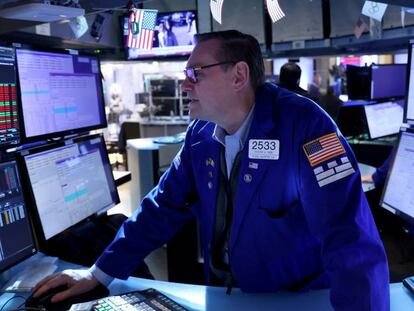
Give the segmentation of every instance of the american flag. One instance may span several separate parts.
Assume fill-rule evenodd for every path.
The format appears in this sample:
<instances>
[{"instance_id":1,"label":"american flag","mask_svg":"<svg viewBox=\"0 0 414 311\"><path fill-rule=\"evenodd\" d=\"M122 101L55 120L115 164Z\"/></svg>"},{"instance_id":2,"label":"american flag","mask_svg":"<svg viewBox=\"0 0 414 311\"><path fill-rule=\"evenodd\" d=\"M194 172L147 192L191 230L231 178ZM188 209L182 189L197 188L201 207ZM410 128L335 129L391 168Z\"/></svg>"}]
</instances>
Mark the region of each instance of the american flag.
<instances>
[{"instance_id":1,"label":"american flag","mask_svg":"<svg viewBox=\"0 0 414 311\"><path fill-rule=\"evenodd\" d=\"M330 159L338 155L345 153L345 150L342 145L336 133L333 133L320 137L317 139L307 143L302 146L308 159L311 165L314 166L320 163Z\"/></svg>"},{"instance_id":2,"label":"american flag","mask_svg":"<svg viewBox=\"0 0 414 311\"><path fill-rule=\"evenodd\" d=\"M280 7L278 0L266 0L267 9L273 23L283 18L285 15L281 8Z\"/></svg>"},{"instance_id":3,"label":"american flag","mask_svg":"<svg viewBox=\"0 0 414 311\"><path fill-rule=\"evenodd\" d=\"M129 21L127 42L127 46L131 48L144 49L152 49L153 43L154 31L156 23L157 14L158 10L134 10L130 15Z\"/></svg>"},{"instance_id":4,"label":"american flag","mask_svg":"<svg viewBox=\"0 0 414 311\"><path fill-rule=\"evenodd\" d=\"M210 7L211 13L213 17L217 22L221 24L222 22L221 18L222 16L222 8L224 1L225 0L210 0Z\"/></svg>"}]
</instances>

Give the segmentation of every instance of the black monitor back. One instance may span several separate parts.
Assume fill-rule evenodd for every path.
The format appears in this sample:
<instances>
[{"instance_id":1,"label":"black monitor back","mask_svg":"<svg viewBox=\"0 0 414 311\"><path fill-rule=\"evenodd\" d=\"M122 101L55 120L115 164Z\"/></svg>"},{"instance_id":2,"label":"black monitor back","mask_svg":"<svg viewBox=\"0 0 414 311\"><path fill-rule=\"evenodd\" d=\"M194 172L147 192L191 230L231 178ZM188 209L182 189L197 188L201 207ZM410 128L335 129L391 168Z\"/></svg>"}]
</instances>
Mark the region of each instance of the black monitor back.
<instances>
[{"instance_id":1,"label":"black monitor back","mask_svg":"<svg viewBox=\"0 0 414 311\"><path fill-rule=\"evenodd\" d=\"M358 105L344 105L340 108L337 121L337 124L342 134L346 137L357 137L368 133L368 126L367 128L365 113L363 104Z\"/></svg>"},{"instance_id":2,"label":"black monitor back","mask_svg":"<svg viewBox=\"0 0 414 311\"><path fill-rule=\"evenodd\" d=\"M371 68L366 66L362 67L357 66L347 65L346 70L347 84L348 98L351 100L369 100L371 96Z\"/></svg>"}]
</instances>

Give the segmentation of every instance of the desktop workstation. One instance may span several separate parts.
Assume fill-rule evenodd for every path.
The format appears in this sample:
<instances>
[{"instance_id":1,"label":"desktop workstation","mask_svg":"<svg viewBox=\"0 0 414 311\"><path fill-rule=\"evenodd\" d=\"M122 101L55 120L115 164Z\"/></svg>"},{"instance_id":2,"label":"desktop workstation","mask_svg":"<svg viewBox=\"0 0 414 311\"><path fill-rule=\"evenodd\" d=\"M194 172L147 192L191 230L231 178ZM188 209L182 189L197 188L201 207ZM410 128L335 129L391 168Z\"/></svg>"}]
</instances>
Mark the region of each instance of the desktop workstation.
<instances>
[{"instance_id":1,"label":"desktop workstation","mask_svg":"<svg viewBox=\"0 0 414 311\"><path fill-rule=\"evenodd\" d=\"M226 295L226 289L222 287L207 286L179 283L167 282L131 277L127 281L117 280L113 281L109 287L110 295L118 295L128 292L153 288L165 295L179 304L187 310L202 311L231 310L281 310L298 311L311 309L321 311L332 311L334 310L330 304L329 297L329 290L318 290L300 293L282 291L277 293L249 294L241 292L239 289L233 289L231 295ZM414 298L406 288L400 283L390 284L390 292L391 306L390 311L408 311L413 309L414 305ZM0 307L9 301L5 310L14 310L24 303L24 298L28 297L29 293L9 292L0 294ZM36 260L42 260L46 256L40 253L20 264L10 271L17 274ZM54 262L58 271L65 269L79 268L79 266L60 260ZM16 296L22 297L9 300Z\"/></svg>"},{"instance_id":2,"label":"desktop workstation","mask_svg":"<svg viewBox=\"0 0 414 311\"><path fill-rule=\"evenodd\" d=\"M36 236L41 236L41 242L52 238L61 231L98 212L103 212L118 201L111 173L107 166L101 161L106 161L102 138L98 136L80 136L75 138L63 139L55 143L49 141L45 144L36 148L24 149L18 156L18 163L22 163L22 171L28 184L33 214L40 221L34 221L34 225L42 230L36 232ZM331 310L328 298L329 294L327 290L310 292L305 294L289 293L263 294L251 295L235 290L232 296L226 296L223 288L219 288L148 281L137 279L132 279L127 282L116 281L110 285L111 293L116 294L129 289L140 289L148 287L155 287L169 295L183 305L191 309L211 309L236 307L240 310L244 307L260 306L264 308L270 308L279 307L293 310L312 305L317 309L324 310ZM402 310L412 308L410 297L407 290L400 283L391 286L391 294L393 306L393 310ZM23 219L26 213L21 213L21 209L12 208L6 203L5 217L7 225L15 225ZM66 216L49 218L59 207L65 207ZM195 302L185 294L181 294L183 290L188 290L197 297L202 297ZM50 210L48 201L51 193L57 196L52 200L57 208ZM57 181L61 182L62 196L58 196L58 190L53 191L54 187L58 185ZM30 138L50 134L42 132L29 135ZM74 111L74 107L64 110L70 115ZM59 227L60 223L56 219L65 221L64 227ZM57 115L63 111L56 107L54 111ZM12 175L7 175L11 186ZM29 250L34 251L31 247L33 243L29 243ZM97 208L89 211L89 207ZM24 178L15 178L22 181ZM32 128L28 127L27 132ZM88 206L85 202L90 202Z\"/></svg>"}]
</instances>

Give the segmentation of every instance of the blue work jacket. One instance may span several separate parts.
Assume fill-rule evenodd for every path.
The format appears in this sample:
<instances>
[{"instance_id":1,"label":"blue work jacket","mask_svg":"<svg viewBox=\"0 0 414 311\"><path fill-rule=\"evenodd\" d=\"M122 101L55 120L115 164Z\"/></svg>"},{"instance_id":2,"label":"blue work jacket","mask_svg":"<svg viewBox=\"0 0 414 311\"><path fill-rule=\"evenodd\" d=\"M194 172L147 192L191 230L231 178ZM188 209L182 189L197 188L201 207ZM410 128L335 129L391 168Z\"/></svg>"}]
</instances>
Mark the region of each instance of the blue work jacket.
<instances>
[{"instance_id":1,"label":"blue work jacket","mask_svg":"<svg viewBox=\"0 0 414 311\"><path fill-rule=\"evenodd\" d=\"M241 289L246 292L274 292L280 290L304 290L330 287L331 302L336 310L389 310L388 270L386 256L361 185L360 175L355 157L334 123L314 102L271 84L264 84L256 93L253 119L243 153L229 241L230 264L233 276ZM171 165L158 184L141 202L142 209L125 222L114 241L106 250L96 263L101 270L114 277L125 279L148 254L165 243L193 216L198 220L205 263L206 278L210 275L209 263L215 216L219 180L221 144L212 137L215 124L195 119L189 126L183 146ZM253 152L254 140L258 146L258 140L262 140L262 148L268 143L277 142L277 150L262 157Z\"/></svg>"}]
</instances>

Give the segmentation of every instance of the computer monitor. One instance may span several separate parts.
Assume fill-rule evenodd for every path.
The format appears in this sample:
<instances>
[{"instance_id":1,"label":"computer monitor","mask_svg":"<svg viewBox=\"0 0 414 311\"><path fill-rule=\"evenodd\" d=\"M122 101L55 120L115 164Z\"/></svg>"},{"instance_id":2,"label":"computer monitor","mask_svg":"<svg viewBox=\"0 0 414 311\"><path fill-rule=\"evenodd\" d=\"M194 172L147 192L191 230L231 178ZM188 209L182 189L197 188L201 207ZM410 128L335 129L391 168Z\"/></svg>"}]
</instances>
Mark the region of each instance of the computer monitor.
<instances>
[{"instance_id":1,"label":"computer monitor","mask_svg":"<svg viewBox=\"0 0 414 311\"><path fill-rule=\"evenodd\" d=\"M106 127L106 122L100 68L97 56L73 55L63 51L55 52L36 51L25 49L16 49L16 55L21 98L24 134L28 140L33 140L43 138L60 137L74 133L84 132L93 129Z\"/></svg>"},{"instance_id":2,"label":"computer monitor","mask_svg":"<svg viewBox=\"0 0 414 311\"><path fill-rule=\"evenodd\" d=\"M414 124L414 40L411 40L409 44L408 53L408 63L407 78L408 80L406 84L406 98L404 116L404 122L410 124Z\"/></svg>"},{"instance_id":3,"label":"computer monitor","mask_svg":"<svg viewBox=\"0 0 414 311\"><path fill-rule=\"evenodd\" d=\"M414 191L413 187L414 183L414 129L402 128L399 137L394 156L389 170L380 202L380 206L388 210L394 214L396 214L414 223Z\"/></svg>"},{"instance_id":4,"label":"computer monitor","mask_svg":"<svg viewBox=\"0 0 414 311\"><path fill-rule=\"evenodd\" d=\"M359 101L361 102L347 102L342 105L339 110L338 117L336 122L343 136L348 137L358 137L367 134L367 125L366 118L364 112L364 106L367 102Z\"/></svg>"},{"instance_id":5,"label":"computer monitor","mask_svg":"<svg viewBox=\"0 0 414 311\"><path fill-rule=\"evenodd\" d=\"M11 145L19 144L20 140L20 135L19 114L17 102L18 100L16 88L16 82L17 76L15 62L15 52L14 48L0 46L0 148L2 149Z\"/></svg>"},{"instance_id":6,"label":"computer monitor","mask_svg":"<svg viewBox=\"0 0 414 311\"><path fill-rule=\"evenodd\" d=\"M347 86L347 90L348 96L350 100L369 100L371 95L370 93L371 75L371 68L366 66L362 67L350 65L347 65L346 68Z\"/></svg>"},{"instance_id":7,"label":"computer monitor","mask_svg":"<svg viewBox=\"0 0 414 311\"><path fill-rule=\"evenodd\" d=\"M36 253L36 249L32 232L31 223L26 209L26 205L22 189L21 180L16 160L0 163L0 271L7 269L30 256Z\"/></svg>"},{"instance_id":8,"label":"computer monitor","mask_svg":"<svg viewBox=\"0 0 414 311\"><path fill-rule=\"evenodd\" d=\"M148 50L147 49L131 48L128 47L128 33L130 24L128 15L124 17L122 23L125 47L128 60L129 59L158 58L186 56L190 55L194 47L194 36L197 32L197 11L176 11L172 12L168 12L158 13L157 16L153 39L153 48Z\"/></svg>"},{"instance_id":9,"label":"computer monitor","mask_svg":"<svg viewBox=\"0 0 414 311\"><path fill-rule=\"evenodd\" d=\"M27 151L23 154L26 171L28 175L32 194L35 202L38 226L43 234L40 238L47 240L57 235L68 228L91 216L105 211L119 203L119 198L108 157L105 144L102 135L94 135L54 144Z\"/></svg>"},{"instance_id":10,"label":"computer monitor","mask_svg":"<svg viewBox=\"0 0 414 311\"><path fill-rule=\"evenodd\" d=\"M371 65L371 99L375 100L397 98L405 97L406 87L406 82L407 66L404 64L391 64L387 65Z\"/></svg>"},{"instance_id":11,"label":"computer monitor","mask_svg":"<svg viewBox=\"0 0 414 311\"><path fill-rule=\"evenodd\" d=\"M368 132L371 139L377 138L390 135L397 134L403 122L403 118L404 108L403 110L404 100L388 102L383 103L367 105L364 106L365 114L368 128Z\"/></svg>"}]
</instances>

